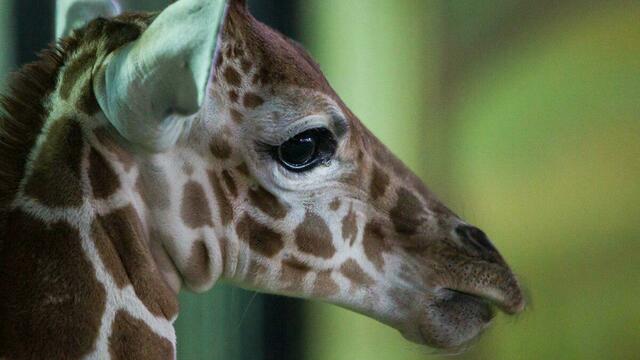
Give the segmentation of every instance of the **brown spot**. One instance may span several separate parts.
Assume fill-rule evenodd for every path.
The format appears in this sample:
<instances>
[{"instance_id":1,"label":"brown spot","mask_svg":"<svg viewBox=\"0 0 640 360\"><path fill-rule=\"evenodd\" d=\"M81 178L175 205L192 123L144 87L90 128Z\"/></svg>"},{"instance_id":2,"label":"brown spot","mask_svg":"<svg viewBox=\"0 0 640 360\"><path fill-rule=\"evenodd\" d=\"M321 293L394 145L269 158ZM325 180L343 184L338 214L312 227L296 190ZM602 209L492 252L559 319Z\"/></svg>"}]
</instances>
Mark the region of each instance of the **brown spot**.
<instances>
[{"instance_id":1,"label":"brown spot","mask_svg":"<svg viewBox=\"0 0 640 360\"><path fill-rule=\"evenodd\" d=\"M121 186L119 178L111 166L99 152L91 147L89 159L89 177L94 197L98 199L105 199L114 194Z\"/></svg>"},{"instance_id":2,"label":"brown spot","mask_svg":"<svg viewBox=\"0 0 640 360\"><path fill-rule=\"evenodd\" d=\"M217 158L222 159L226 159L230 157L231 153L231 148L228 142L222 137L217 136L213 138L210 147L211 153Z\"/></svg>"},{"instance_id":3,"label":"brown spot","mask_svg":"<svg viewBox=\"0 0 640 360\"><path fill-rule=\"evenodd\" d=\"M94 93L93 88L93 83L91 80L87 80L84 85L76 102L76 107L81 111L89 115L93 115L98 112L100 108Z\"/></svg>"},{"instance_id":4,"label":"brown spot","mask_svg":"<svg viewBox=\"0 0 640 360\"><path fill-rule=\"evenodd\" d=\"M252 64L249 60L245 59L244 58L241 62L241 67L242 71L246 74L247 73L251 70Z\"/></svg>"},{"instance_id":5,"label":"brown spot","mask_svg":"<svg viewBox=\"0 0 640 360\"><path fill-rule=\"evenodd\" d=\"M335 295L339 292L339 287L337 283L332 279L331 275L331 271L323 271L318 273L315 281L313 291L313 295L320 298L326 298Z\"/></svg>"},{"instance_id":6,"label":"brown spot","mask_svg":"<svg viewBox=\"0 0 640 360\"><path fill-rule=\"evenodd\" d=\"M239 98L239 95L237 91L236 90L232 90L228 92L228 96L230 101L234 103L237 103Z\"/></svg>"},{"instance_id":7,"label":"brown spot","mask_svg":"<svg viewBox=\"0 0 640 360\"><path fill-rule=\"evenodd\" d=\"M191 287L196 288L204 286L212 281L212 271L210 263L210 257L208 248L203 240L198 240L193 243L191 250L191 254L186 267L182 272L182 274L185 280Z\"/></svg>"},{"instance_id":8,"label":"brown spot","mask_svg":"<svg viewBox=\"0 0 640 360\"><path fill-rule=\"evenodd\" d=\"M389 184L389 178L384 171L379 168L378 166L374 166L373 171L372 178L370 186L370 192L372 200L376 200L384 195Z\"/></svg>"},{"instance_id":9,"label":"brown spot","mask_svg":"<svg viewBox=\"0 0 640 360\"><path fill-rule=\"evenodd\" d=\"M174 359L174 347L172 343L166 339L159 336L143 321L135 318L124 310L119 310L116 314L112 326L112 331L109 340L109 352L112 359L116 360L135 359L147 360L166 359Z\"/></svg>"},{"instance_id":10,"label":"brown spot","mask_svg":"<svg viewBox=\"0 0 640 360\"><path fill-rule=\"evenodd\" d=\"M218 206L219 215L221 219L223 225L228 225L233 219L234 213L233 208L228 199L222 187L219 179L217 175L213 172L208 173L214 191Z\"/></svg>"},{"instance_id":11,"label":"brown spot","mask_svg":"<svg viewBox=\"0 0 640 360\"><path fill-rule=\"evenodd\" d=\"M169 187L169 182L165 173L161 167L149 166L141 166L140 171L135 186L143 201L149 208L156 209L166 209L170 206Z\"/></svg>"},{"instance_id":12,"label":"brown spot","mask_svg":"<svg viewBox=\"0 0 640 360\"><path fill-rule=\"evenodd\" d=\"M94 134L98 140L107 151L116 156L118 160L123 166L125 171L129 171L133 166L135 164L135 160L132 154L119 144L117 142L113 137L114 135L110 134L106 128L100 128L96 130L95 129Z\"/></svg>"},{"instance_id":13,"label":"brown spot","mask_svg":"<svg viewBox=\"0 0 640 360\"><path fill-rule=\"evenodd\" d=\"M233 67L229 66L224 70L224 71L223 75L227 83L235 87L237 87L241 85L241 76Z\"/></svg>"},{"instance_id":14,"label":"brown spot","mask_svg":"<svg viewBox=\"0 0 640 360\"><path fill-rule=\"evenodd\" d=\"M237 123L241 123L244 119L242 113L235 109L232 108L228 111L230 111L230 115L233 121Z\"/></svg>"},{"instance_id":15,"label":"brown spot","mask_svg":"<svg viewBox=\"0 0 640 360\"><path fill-rule=\"evenodd\" d=\"M245 214L236 226L236 231L240 239L248 244L251 249L267 257L272 257L278 253L284 246L282 235L269 227L258 222L249 215Z\"/></svg>"},{"instance_id":16,"label":"brown spot","mask_svg":"<svg viewBox=\"0 0 640 360\"><path fill-rule=\"evenodd\" d=\"M421 217L424 213L423 206L416 196L408 190L404 188L400 188L397 193L398 197L395 207L391 210L390 214L396 231L400 234L408 235L412 235L416 233L418 228L422 222Z\"/></svg>"},{"instance_id":17,"label":"brown spot","mask_svg":"<svg viewBox=\"0 0 640 360\"><path fill-rule=\"evenodd\" d=\"M264 99L255 93L249 92L244 95L243 103L246 108L253 109L258 107L264 104Z\"/></svg>"},{"instance_id":18,"label":"brown spot","mask_svg":"<svg viewBox=\"0 0 640 360\"><path fill-rule=\"evenodd\" d=\"M342 220L342 233L344 241L348 241L352 247L357 237L357 219L356 214L353 210L352 204L348 213Z\"/></svg>"},{"instance_id":19,"label":"brown spot","mask_svg":"<svg viewBox=\"0 0 640 360\"><path fill-rule=\"evenodd\" d=\"M340 272L347 278L355 284L366 287L374 284L374 280L367 274L362 269L358 263L354 259L350 259L345 261L340 268Z\"/></svg>"},{"instance_id":20,"label":"brown spot","mask_svg":"<svg viewBox=\"0 0 640 360\"><path fill-rule=\"evenodd\" d=\"M304 221L295 229L295 240L298 247L301 251L323 258L328 259L332 257L335 254L336 250L332 242L332 238L330 230L324 220L316 214L311 212L307 212Z\"/></svg>"},{"instance_id":21,"label":"brown spot","mask_svg":"<svg viewBox=\"0 0 640 360\"><path fill-rule=\"evenodd\" d=\"M213 226L211 211L204 190L200 184L194 181L189 181L184 185L181 213L182 218L186 225L194 229L206 226Z\"/></svg>"},{"instance_id":22,"label":"brown spot","mask_svg":"<svg viewBox=\"0 0 640 360\"><path fill-rule=\"evenodd\" d=\"M266 79L266 77L264 73L264 68L261 69L253 75L252 82L253 85L264 84Z\"/></svg>"},{"instance_id":23,"label":"brown spot","mask_svg":"<svg viewBox=\"0 0 640 360\"><path fill-rule=\"evenodd\" d=\"M329 206L331 210L336 211L340 208L341 202L342 201L338 198L334 198L330 204L329 205Z\"/></svg>"},{"instance_id":24,"label":"brown spot","mask_svg":"<svg viewBox=\"0 0 640 360\"><path fill-rule=\"evenodd\" d=\"M26 184L25 192L47 206L56 207L80 206L82 202L81 167L82 152L84 141L82 131L79 124L74 120L67 118L63 118L56 121L51 127L37 157L33 162L33 171Z\"/></svg>"},{"instance_id":25,"label":"brown spot","mask_svg":"<svg viewBox=\"0 0 640 360\"><path fill-rule=\"evenodd\" d=\"M239 58L243 56L244 56L244 50L241 44L236 44L236 46L234 46L234 50L235 58Z\"/></svg>"},{"instance_id":26,"label":"brown spot","mask_svg":"<svg viewBox=\"0 0 640 360\"><path fill-rule=\"evenodd\" d=\"M251 174L249 169L245 162L237 166L237 168L238 172L246 177L251 177Z\"/></svg>"},{"instance_id":27,"label":"brown spot","mask_svg":"<svg viewBox=\"0 0 640 360\"><path fill-rule=\"evenodd\" d=\"M258 187L257 191L251 188L248 194L251 204L264 212L275 219L282 219L286 216L288 211L284 205L272 194L268 191L262 187Z\"/></svg>"},{"instance_id":28,"label":"brown spot","mask_svg":"<svg viewBox=\"0 0 640 360\"><path fill-rule=\"evenodd\" d=\"M119 257L118 251L109 236L110 236L98 220L92 224L92 236L100 257L105 267L111 276L116 285L121 289L130 283L126 270L122 263L122 261Z\"/></svg>"},{"instance_id":29,"label":"brown spot","mask_svg":"<svg viewBox=\"0 0 640 360\"><path fill-rule=\"evenodd\" d=\"M295 269L298 271L306 274L307 272L311 271L311 267L307 264L300 260L296 258L289 258L282 261L282 265L290 268Z\"/></svg>"},{"instance_id":30,"label":"brown spot","mask_svg":"<svg viewBox=\"0 0 640 360\"><path fill-rule=\"evenodd\" d=\"M230 192L235 199L238 195L238 191L235 182L233 178L228 170L223 170L222 173L222 177L229 192Z\"/></svg>"},{"instance_id":31,"label":"brown spot","mask_svg":"<svg viewBox=\"0 0 640 360\"><path fill-rule=\"evenodd\" d=\"M291 257L291 259L282 260L282 264L280 276L280 281L285 286L281 289L289 292L294 293L299 292L302 288L304 279L307 273L308 273L312 270L308 265L297 259Z\"/></svg>"},{"instance_id":32,"label":"brown spot","mask_svg":"<svg viewBox=\"0 0 640 360\"><path fill-rule=\"evenodd\" d=\"M133 207L129 206L104 216L99 216L94 222L92 229L93 237L100 256L118 287L122 288L131 283L136 294L149 310L153 314L171 319L177 314L178 310L177 298L162 278L154 262L148 247L148 242L140 218Z\"/></svg>"},{"instance_id":33,"label":"brown spot","mask_svg":"<svg viewBox=\"0 0 640 360\"><path fill-rule=\"evenodd\" d=\"M389 246L385 242L383 233L381 227L375 223L370 222L365 226L363 238L363 245L365 253L368 258L381 272L384 266L384 262L383 253L389 250Z\"/></svg>"},{"instance_id":34,"label":"brown spot","mask_svg":"<svg viewBox=\"0 0 640 360\"><path fill-rule=\"evenodd\" d=\"M82 247L82 241L77 230L62 222L48 224L21 212L6 213L7 221L1 235L12 240L4 242L0 256L0 347L0 358L21 359L57 359L82 358L92 351L97 338L106 302L106 292L95 276L95 272Z\"/></svg>"},{"instance_id":35,"label":"brown spot","mask_svg":"<svg viewBox=\"0 0 640 360\"><path fill-rule=\"evenodd\" d=\"M130 17L129 22L121 21L112 21L100 19L96 21L103 21L103 29L96 31L96 37L104 38L104 49L106 54L113 52L124 44L128 43L138 38L142 32L142 28L137 20L142 20L145 24L149 24L152 19L131 19ZM86 43L92 40L85 39ZM108 33L108 37L104 35ZM90 24L87 26L91 26L91 22Z\"/></svg>"}]
</instances>

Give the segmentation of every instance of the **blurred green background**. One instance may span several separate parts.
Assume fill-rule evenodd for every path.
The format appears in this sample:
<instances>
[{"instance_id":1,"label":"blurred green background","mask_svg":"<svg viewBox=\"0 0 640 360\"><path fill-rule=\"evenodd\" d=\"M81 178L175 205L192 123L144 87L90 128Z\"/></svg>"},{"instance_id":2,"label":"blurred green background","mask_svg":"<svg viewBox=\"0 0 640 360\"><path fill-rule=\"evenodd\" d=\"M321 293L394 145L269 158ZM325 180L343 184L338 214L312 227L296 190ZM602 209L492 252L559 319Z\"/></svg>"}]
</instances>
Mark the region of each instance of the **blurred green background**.
<instances>
[{"instance_id":1,"label":"blurred green background","mask_svg":"<svg viewBox=\"0 0 640 360\"><path fill-rule=\"evenodd\" d=\"M513 320L500 316L486 335L458 359L637 359L640 355L640 214L640 1L536 0L435 1L419 0L303 0L292 15L298 21L300 38L322 65L327 77L352 110L459 215L486 230L527 287L533 303L528 312ZM221 287L204 296L183 295L179 327L180 355L187 359L268 359L272 345L260 330L267 319L262 299L244 291ZM302 311L294 313L304 324L298 337L299 357L315 360L368 359L426 359L433 352L406 342L397 332L362 316L328 305L306 302ZM4 74L16 64L10 31L22 20L13 16L9 1L0 1L0 70ZM277 319L287 323L286 314Z\"/></svg>"},{"instance_id":2,"label":"blurred green background","mask_svg":"<svg viewBox=\"0 0 640 360\"><path fill-rule=\"evenodd\" d=\"M448 205L469 221L485 229L527 287L533 301L530 309L516 320L499 317L492 329L460 359L638 359L640 346L640 1L469 1L371 0L367 1L315 0L304 12L308 44L343 99L384 142L413 168ZM307 337L309 359L425 359L424 350L406 343L396 332L363 317L324 305L313 305L306 310L312 335Z\"/></svg>"}]
</instances>

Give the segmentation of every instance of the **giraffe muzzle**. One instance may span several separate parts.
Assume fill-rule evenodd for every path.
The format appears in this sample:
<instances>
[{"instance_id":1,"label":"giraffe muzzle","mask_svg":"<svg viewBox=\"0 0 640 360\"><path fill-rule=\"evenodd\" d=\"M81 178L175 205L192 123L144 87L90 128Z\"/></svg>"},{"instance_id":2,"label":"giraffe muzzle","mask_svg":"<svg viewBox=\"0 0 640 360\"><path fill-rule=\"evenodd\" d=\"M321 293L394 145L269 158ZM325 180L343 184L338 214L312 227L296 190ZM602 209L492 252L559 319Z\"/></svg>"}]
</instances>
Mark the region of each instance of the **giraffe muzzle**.
<instances>
[{"instance_id":1,"label":"giraffe muzzle","mask_svg":"<svg viewBox=\"0 0 640 360\"><path fill-rule=\"evenodd\" d=\"M482 266L483 273L476 280L469 278L465 281L456 281L427 294L422 293L421 301L416 302L418 306L415 315L411 320L410 331L403 331L403 335L410 340L436 348L455 352L461 349L479 336L490 324L498 309L509 315L517 314L525 310L526 302L515 277L508 269L504 270L493 269L496 273L488 273L487 268Z\"/></svg>"},{"instance_id":2,"label":"giraffe muzzle","mask_svg":"<svg viewBox=\"0 0 640 360\"><path fill-rule=\"evenodd\" d=\"M463 225L453 231L459 237L454 241L441 243L437 250L424 255L422 262L430 264L429 269L424 268L424 285L415 294L411 314L407 319L401 332L409 340L436 348L455 351L459 350L476 338L489 326L498 309L508 315L520 314L526 308L526 300L518 280L498 251L482 231L474 227Z\"/></svg>"}]
</instances>

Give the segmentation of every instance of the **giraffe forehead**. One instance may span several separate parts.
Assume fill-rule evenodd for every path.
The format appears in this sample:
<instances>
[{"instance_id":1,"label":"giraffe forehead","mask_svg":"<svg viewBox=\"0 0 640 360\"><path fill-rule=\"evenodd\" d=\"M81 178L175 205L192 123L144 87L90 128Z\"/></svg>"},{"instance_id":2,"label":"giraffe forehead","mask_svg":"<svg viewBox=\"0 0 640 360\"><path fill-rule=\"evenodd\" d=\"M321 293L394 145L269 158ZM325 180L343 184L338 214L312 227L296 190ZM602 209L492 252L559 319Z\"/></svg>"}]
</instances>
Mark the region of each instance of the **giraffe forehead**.
<instances>
[{"instance_id":1,"label":"giraffe forehead","mask_svg":"<svg viewBox=\"0 0 640 360\"><path fill-rule=\"evenodd\" d=\"M317 64L301 46L253 18L243 7L232 7L225 22L221 36L223 51L219 54L218 65L229 59L236 65L234 69L246 74L251 67L255 68L252 74L252 83L261 85L276 84L287 84L302 87L311 88L333 94L331 89ZM229 79L232 82L236 80L234 71L228 71Z\"/></svg>"},{"instance_id":2,"label":"giraffe forehead","mask_svg":"<svg viewBox=\"0 0 640 360\"><path fill-rule=\"evenodd\" d=\"M308 115L326 112L339 112L339 99L326 80L319 67L302 47L259 22L247 13L234 7L227 18L221 36L221 43L214 67L214 75L211 90L212 94L225 108L223 116L232 120L233 124L249 126L254 128L258 125L267 126L275 124L286 124ZM247 118L251 118L250 125L246 125ZM266 123L259 124L263 119Z\"/></svg>"}]
</instances>

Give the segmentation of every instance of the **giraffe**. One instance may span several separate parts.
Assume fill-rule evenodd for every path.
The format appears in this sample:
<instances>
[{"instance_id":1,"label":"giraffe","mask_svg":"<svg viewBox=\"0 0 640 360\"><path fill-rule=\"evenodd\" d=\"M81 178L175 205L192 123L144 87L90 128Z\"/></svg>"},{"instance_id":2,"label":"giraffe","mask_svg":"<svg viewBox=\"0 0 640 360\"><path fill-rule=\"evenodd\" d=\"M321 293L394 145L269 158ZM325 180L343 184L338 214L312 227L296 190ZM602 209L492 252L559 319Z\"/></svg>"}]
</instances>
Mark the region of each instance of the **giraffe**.
<instances>
[{"instance_id":1,"label":"giraffe","mask_svg":"<svg viewBox=\"0 0 640 360\"><path fill-rule=\"evenodd\" d=\"M218 280L273 294L321 300L362 313L399 330L408 340L442 349L461 349L488 327L497 308L510 315L522 312L526 303L517 278L483 231L467 223L441 203L427 187L370 132L339 98L303 47L252 18L244 0L180 0L159 13L125 13L109 18L98 18L71 33L14 76L9 95L4 98L0 136L0 359L61 358L175 358L176 339L173 324L178 315L177 293L183 288L197 292L208 291Z\"/></svg>"}]
</instances>

